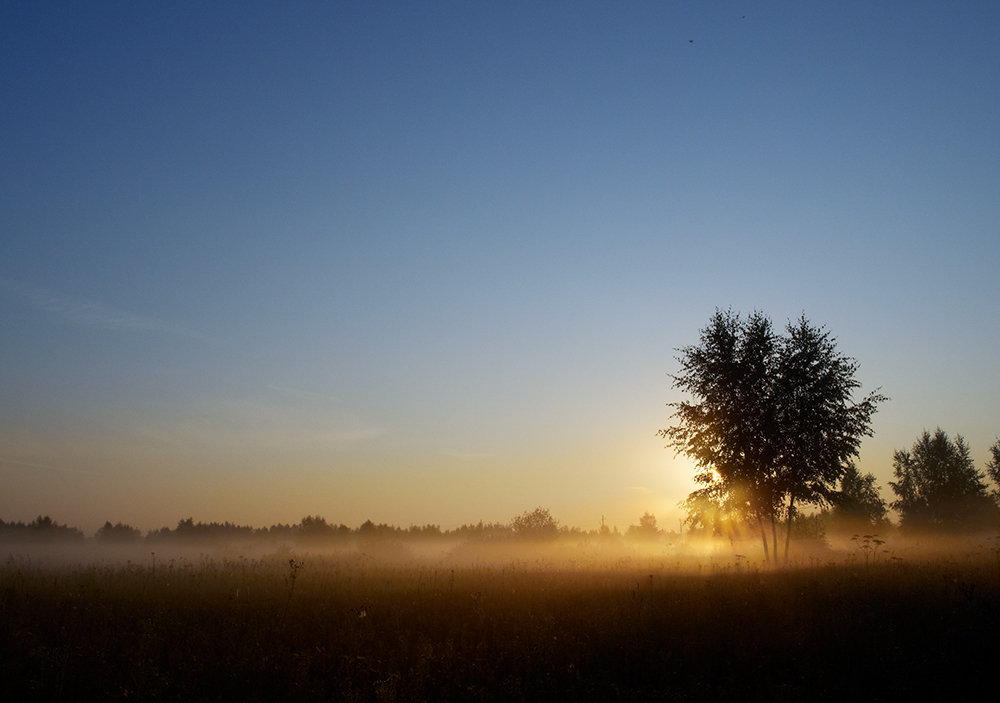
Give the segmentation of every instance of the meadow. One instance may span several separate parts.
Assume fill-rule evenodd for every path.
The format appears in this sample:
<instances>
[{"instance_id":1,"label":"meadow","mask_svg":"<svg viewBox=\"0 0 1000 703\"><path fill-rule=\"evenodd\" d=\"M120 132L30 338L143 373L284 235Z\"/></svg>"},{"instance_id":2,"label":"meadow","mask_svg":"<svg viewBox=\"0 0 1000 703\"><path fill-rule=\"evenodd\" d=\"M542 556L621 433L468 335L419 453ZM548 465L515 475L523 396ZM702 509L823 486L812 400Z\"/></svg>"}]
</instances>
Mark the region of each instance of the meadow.
<instances>
[{"instance_id":1,"label":"meadow","mask_svg":"<svg viewBox=\"0 0 1000 703\"><path fill-rule=\"evenodd\" d=\"M856 542L820 557L799 555L795 567L770 569L741 557L660 546L643 551L568 545L513 552L502 546L458 546L443 556L356 549L309 553L277 548L271 553L247 556L231 546L199 554L136 552L9 553L0 569L0 700L317 701L599 701L842 700L848 696L869 700L979 699L995 682L1000 639L1000 560L990 541L952 546L937 554L864 549Z\"/></svg>"}]
</instances>

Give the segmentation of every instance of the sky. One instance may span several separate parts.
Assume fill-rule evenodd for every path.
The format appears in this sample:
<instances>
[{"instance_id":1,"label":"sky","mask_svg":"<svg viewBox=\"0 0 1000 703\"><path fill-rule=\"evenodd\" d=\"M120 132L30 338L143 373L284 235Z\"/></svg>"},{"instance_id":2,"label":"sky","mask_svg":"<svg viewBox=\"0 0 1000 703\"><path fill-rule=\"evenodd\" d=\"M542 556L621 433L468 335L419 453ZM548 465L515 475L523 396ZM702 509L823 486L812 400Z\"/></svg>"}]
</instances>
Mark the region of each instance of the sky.
<instances>
[{"instance_id":1,"label":"sky","mask_svg":"<svg viewBox=\"0 0 1000 703\"><path fill-rule=\"evenodd\" d=\"M461 2L243 2L135 3L4 2L0 15L0 520L27 521L44 514L92 533L107 520L153 530L185 518L265 526L319 514L334 523L441 524L501 522L541 505L564 524L593 529L603 520L623 530L650 510L667 529L679 523L678 503L694 488L692 464L664 447L656 431L670 425L677 349L694 343L716 308L767 313L779 327L802 314L837 337L839 351L858 360L862 394L877 388L892 399L880 407L859 457L891 501L892 455L937 426L965 437L981 470L1000 431L1000 128L1000 5L994 2Z\"/></svg>"}]
</instances>

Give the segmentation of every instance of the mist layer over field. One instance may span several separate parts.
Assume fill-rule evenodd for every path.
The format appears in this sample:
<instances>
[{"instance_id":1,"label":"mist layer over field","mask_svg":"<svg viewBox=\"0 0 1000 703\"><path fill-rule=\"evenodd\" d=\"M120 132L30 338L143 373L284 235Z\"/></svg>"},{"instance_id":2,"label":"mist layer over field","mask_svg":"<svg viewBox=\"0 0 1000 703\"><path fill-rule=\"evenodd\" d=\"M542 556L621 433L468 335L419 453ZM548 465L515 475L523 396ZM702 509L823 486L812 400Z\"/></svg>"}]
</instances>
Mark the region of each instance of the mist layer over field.
<instances>
[{"instance_id":1,"label":"mist layer over field","mask_svg":"<svg viewBox=\"0 0 1000 703\"><path fill-rule=\"evenodd\" d=\"M654 539L593 538L571 535L542 540L519 539L401 538L353 538L334 542L206 540L191 544L137 542L123 545L100 543L92 540L77 544L8 543L0 545L0 552L9 561L26 562L57 568L93 564L123 565L154 569L170 562L198 563L204 560L317 561L423 569L443 569L516 565L534 570L615 571L644 565L677 573L699 573L721 569L773 570L766 562L759 537L725 538L675 534ZM887 535L831 533L819 540L805 539L791 542L789 564L776 570L798 569L833 564L873 563L918 564L935 562L1000 560L1000 531L947 536L937 535L900 535L897 531Z\"/></svg>"},{"instance_id":2,"label":"mist layer over field","mask_svg":"<svg viewBox=\"0 0 1000 703\"><path fill-rule=\"evenodd\" d=\"M823 558L798 552L794 568L767 569L751 556L738 556L726 542L636 545L590 545L556 541L547 544L463 543L440 555L440 542L299 550L280 545L261 555L246 555L233 544L145 551L136 548L12 549L0 566L0 696L5 700L101 699L106 700L446 700L469 701L556 700L842 700L847 696L881 700L966 699L984 690L996 659L1000 604L1000 563L994 541L964 540L934 545L900 544L875 552L854 541L846 550L826 550Z\"/></svg>"}]
</instances>

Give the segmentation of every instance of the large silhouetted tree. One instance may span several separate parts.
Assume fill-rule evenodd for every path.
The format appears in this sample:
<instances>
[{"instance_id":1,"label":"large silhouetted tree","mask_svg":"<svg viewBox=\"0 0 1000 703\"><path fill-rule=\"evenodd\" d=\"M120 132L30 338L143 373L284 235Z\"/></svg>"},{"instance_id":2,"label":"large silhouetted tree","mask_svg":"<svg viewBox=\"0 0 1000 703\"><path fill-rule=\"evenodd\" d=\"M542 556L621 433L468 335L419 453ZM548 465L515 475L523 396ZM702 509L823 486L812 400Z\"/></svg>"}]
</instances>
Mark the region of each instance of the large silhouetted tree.
<instances>
[{"instance_id":1,"label":"large silhouetted tree","mask_svg":"<svg viewBox=\"0 0 1000 703\"><path fill-rule=\"evenodd\" d=\"M989 492L986 476L975 468L968 445L960 434L953 440L939 427L932 436L926 429L909 451L899 450L895 452L893 464L896 481L889 483L898 498L891 506L900 512L902 529L915 530L958 531L983 527L995 522L998 516L997 504ZM998 459L1000 450L994 449L994 462ZM987 464L991 477L995 471L991 464Z\"/></svg>"},{"instance_id":2,"label":"large silhouetted tree","mask_svg":"<svg viewBox=\"0 0 1000 703\"><path fill-rule=\"evenodd\" d=\"M835 339L821 328L813 327L804 316L788 324L784 335L776 334L769 318L756 311L744 319L730 311L717 311L700 334L700 344L679 349L680 374L673 376L674 386L690 394L694 400L672 403L677 424L657 433L668 441L667 446L694 459L698 470L695 480L704 486L688 498L712 502L758 526L766 555L769 560L765 525L770 524L774 559L777 555L777 519L784 514L790 523L798 503L828 504L850 459L857 455L862 437L870 435L871 417L885 397L874 391L858 403L852 397L861 384L856 380L857 362L838 353ZM791 529L786 529L785 558L787 562Z\"/></svg>"}]
</instances>

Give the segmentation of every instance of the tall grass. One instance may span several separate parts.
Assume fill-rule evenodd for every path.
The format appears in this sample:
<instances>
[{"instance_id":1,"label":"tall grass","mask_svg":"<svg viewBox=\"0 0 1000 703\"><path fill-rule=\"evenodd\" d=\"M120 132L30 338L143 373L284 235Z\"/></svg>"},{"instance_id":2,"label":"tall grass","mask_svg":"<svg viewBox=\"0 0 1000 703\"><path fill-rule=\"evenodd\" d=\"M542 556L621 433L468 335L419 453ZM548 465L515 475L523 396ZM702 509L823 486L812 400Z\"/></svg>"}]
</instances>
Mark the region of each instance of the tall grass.
<instances>
[{"instance_id":1,"label":"tall grass","mask_svg":"<svg viewBox=\"0 0 1000 703\"><path fill-rule=\"evenodd\" d=\"M970 698L993 681L1000 631L1000 567L993 551L976 548L922 561L886 557L865 562L863 550L832 555L818 567L768 571L745 559L685 561L674 554L651 557L627 555L602 560L591 554L428 562L392 562L361 554L169 557L155 554L142 561L57 564L28 557L9 557L0 569L0 700L335 700L342 701L721 700L842 700L847 694L867 700Z\"/></svg>"}]
</instances>

